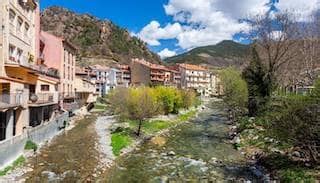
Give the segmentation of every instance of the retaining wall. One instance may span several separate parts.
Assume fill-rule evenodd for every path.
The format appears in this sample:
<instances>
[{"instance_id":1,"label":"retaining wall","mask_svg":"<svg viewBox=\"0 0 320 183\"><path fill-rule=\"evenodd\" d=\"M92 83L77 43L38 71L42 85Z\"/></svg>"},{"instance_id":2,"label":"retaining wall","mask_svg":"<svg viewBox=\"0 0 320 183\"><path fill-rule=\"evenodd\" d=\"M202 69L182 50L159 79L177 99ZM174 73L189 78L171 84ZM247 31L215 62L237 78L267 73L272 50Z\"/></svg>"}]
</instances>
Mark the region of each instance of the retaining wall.
<instances>
[{"instance_id":1,"label":"retaining wall","mask_svg":"<svg viewBox=\"0 0 320 183\"><path fill-rule=\"evenodd\" d=\"M4 141L0 141L0 169L1 169L9 165L20 156L22 155L24 151L24 147L28 139L29 139L34 142L40 146L58 134L69 121L69 119L68 112L66 112L49 122L48 122L34 128L26 129L24 133L21 135L13 137Z\"/></svg>"}]
</instances>

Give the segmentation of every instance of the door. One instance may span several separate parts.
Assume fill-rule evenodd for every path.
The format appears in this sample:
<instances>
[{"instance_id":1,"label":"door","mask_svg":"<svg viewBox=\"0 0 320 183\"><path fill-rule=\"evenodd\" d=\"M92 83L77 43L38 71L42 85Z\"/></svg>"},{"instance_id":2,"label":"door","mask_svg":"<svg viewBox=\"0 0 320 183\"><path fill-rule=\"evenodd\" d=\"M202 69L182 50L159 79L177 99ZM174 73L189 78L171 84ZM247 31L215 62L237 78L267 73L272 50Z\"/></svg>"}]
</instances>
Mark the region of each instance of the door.
<instances>
[{"instance_id":1,"label":"door","mask_svg":"<svg viewBox=\"0 0 320 183\"><path fill-rule=\"evenodd\" d=\"M0 112L0 141L4 140L6 139L6 135L7 119L7 113L5 112Z\"/></svg>"}]
</instances>

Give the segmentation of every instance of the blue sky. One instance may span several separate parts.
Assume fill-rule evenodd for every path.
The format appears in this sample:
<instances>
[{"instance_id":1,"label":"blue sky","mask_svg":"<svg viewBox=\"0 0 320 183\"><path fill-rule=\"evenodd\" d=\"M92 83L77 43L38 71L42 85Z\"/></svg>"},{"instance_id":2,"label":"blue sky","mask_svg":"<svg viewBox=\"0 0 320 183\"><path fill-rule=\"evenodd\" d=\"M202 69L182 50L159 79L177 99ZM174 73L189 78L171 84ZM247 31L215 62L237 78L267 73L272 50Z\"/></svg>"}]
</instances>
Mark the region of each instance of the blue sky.
<instances>
[{"instance_id":1,"label":"blue sky","mask_svg":"<svg viewBox=\"0 0 320 183\"><path fill-rule=\"evenodd\" d=\"M276 2L275 6L279 11L286 10L294 11L303 17L310 16L311 13L319 9L320 0L223 0L192 0L192 4L189 0L87 0L41 0L41 7L42 9L55 5L61 6L72 10L78 13L89 13L101 19L107 19L127 29L136 36L148 43L150 48L164 58L178 54L196 47L217 44L223 40L230 39L247 44L248 40L242 39L241 35L249 31L250 27L244 22L240 21L250 16L268 12L270 9L270 1Z\"/></svg>"}]
</instances>

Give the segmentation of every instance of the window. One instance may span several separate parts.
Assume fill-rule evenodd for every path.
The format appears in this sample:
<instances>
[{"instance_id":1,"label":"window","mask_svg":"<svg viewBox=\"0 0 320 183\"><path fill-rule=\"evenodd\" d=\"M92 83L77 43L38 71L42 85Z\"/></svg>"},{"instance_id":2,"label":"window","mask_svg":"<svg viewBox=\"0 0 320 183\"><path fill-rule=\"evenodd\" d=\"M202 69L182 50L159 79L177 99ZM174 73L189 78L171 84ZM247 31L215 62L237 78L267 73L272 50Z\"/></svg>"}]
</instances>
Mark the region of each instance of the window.
<instances>
[{"instance_id":1,"label":"window","mask_svg":"<svg viewBox=\"0 0 320 183\"><path fill-rule=\"evenodd\" d=\"M16 16L16 14L11 8L9 12L9 17L10 23L14 23L15 18Z\"/></svg>"},{"instance_id":2,"label":"window","mask_svg":"<svg viewBox=\"0 0 320 183\"><path fill-rule=\"evenodd\" d=\"M49 91L50 87L49 85L41 85L41 91Z\"/></svg>"},{"instance_id":3,"label":"window","mask_svg":"<svg viewBox=\"0 0 320 183\"><path fill-rule=\"evenodd\" d=\"M17 27L17 31L21 31L22 25L23 25L23 21L21 17L18 17Z\"/></svg>"},{"instance_id":4,"label":"window","mask_svg":"<svg viewBox=\"0 0 320 183\"><path fill-rule=\"evenodd\" d=\"M16 61L20 63L22 61L22 57L23 51L21 49L17 49Z\"/></svg>"},{"instance_id":5,"label":"window","mask_svg":"<svg viewBox=\"0 0 320 183\"><path fill-rule=\"evenodd\" d=\"M9 60L14 61L16 61L15 57L15 53L16 47L12 45L9 45Z\"/></svg>"},{"instance_id":6,"label":"window","mask_svg":"<svg viewBox=\"0 0 320 183\"><path fill-rule=\"evenodd\" d=\"M29 35L29 31L30 27L29 24L25 23L25 28L24 33L27 38Z\"/></svg>"}]
</instances>

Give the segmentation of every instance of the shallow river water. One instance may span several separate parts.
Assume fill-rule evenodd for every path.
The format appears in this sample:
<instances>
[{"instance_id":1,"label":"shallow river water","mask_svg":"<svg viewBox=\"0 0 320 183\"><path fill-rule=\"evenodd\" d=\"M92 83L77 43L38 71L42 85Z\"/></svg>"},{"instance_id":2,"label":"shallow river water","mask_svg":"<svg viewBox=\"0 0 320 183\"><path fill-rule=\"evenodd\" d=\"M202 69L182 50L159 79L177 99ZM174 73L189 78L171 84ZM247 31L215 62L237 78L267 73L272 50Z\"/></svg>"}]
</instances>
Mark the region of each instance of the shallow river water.
<instances>
[{"instance_id":1,"label":"shallow river water","mask_svg":"<svg viewBox=\"0 0 320 183\"><path fill-rule=\"evenodd\" d=\"M119 183L136 182L200 182L243 181L250 180L254 182L259 181L259 177L254 174L251 166L246 164L243 156L237 151L232 146L227 138L228 128L226 115L221 102L215 102L210 105L194 119L171 130L169 133L147 142L137 149L124 157L118 158L110 169L106 170L96 167L99 163L101 155L97 149L97 134L94 127L96 116L90 116L85 119L78 122L76 127L69 131L59 136L49 145L43 148L40 154L27 163L33 167L33 171L28 173L22 177L27 182L111 182Z\"/></svg>"},{"instance_id":2,"label":"shallow river water","mask_svg":"<svg viewBox=\"0 0 320 183\"><path fill-rule=\"evenodd\" d=\"M108 182L200 182L233 181L259 181L251 166L246 164L243 156L228 143L227 134L228 130L226 114L221 103L218 102L211 105L195 119L174 129L167 135L160 137L161 143L155 143L151 141L143 145L137 150L125 157L118 159L115 164L106 175L105 178Z\"/></svg>"}]
</instances>

